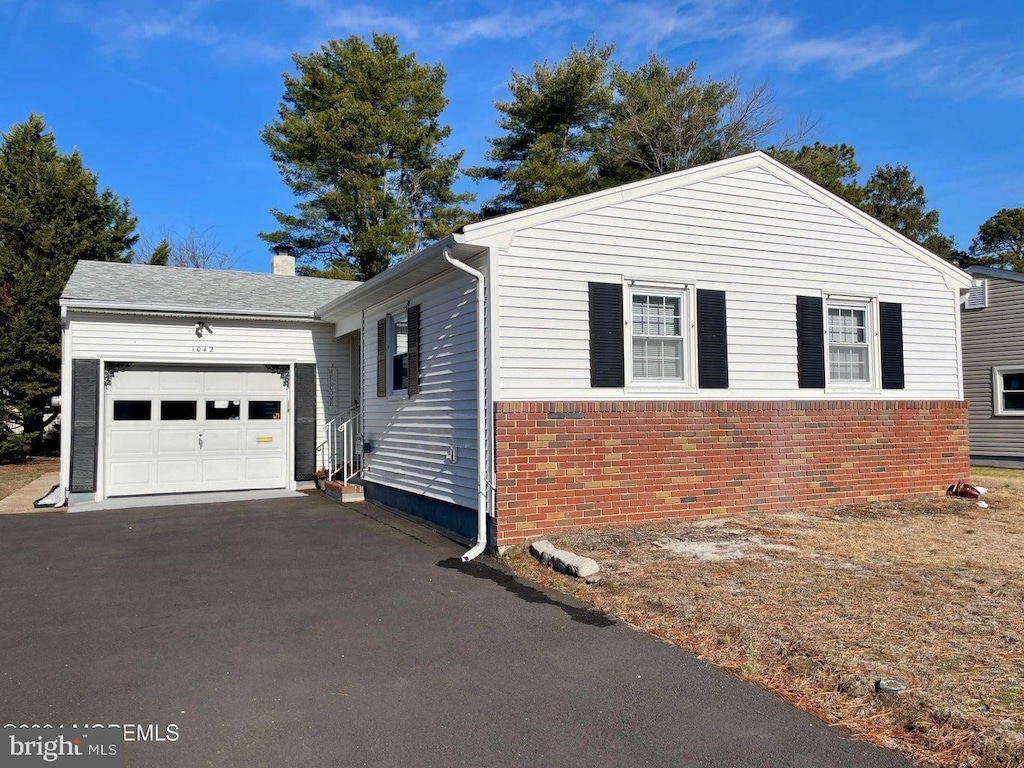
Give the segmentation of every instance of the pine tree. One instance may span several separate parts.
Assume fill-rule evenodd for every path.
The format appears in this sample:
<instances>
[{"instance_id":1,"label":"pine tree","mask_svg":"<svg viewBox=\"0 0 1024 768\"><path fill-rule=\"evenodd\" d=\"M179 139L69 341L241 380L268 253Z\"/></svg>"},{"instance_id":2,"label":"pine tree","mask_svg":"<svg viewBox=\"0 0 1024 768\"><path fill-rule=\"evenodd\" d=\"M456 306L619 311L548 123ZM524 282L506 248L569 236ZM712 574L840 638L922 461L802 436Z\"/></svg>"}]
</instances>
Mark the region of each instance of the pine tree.
<instances>
[{"instance_id":1,"label":"pine tree","mask_svg":"<svg viewBox=\"0 0 1024 768\"><path fill-rule=\"evenodd\" d=\"M277 120L266 126L261 135L287 184L299 199L295 214L273 211L282 229L259 235L272 244L288 238L301 253L318 257L330 266L349 265L364 279L383 271L395 260L452 231L469 219L463 206L472 196L453 192L462 153L446 155L440 150L451 129L438 121L447 101L442 93L446 77L443 67L419 64L413 55L400 55L395 38L374 33L371 44L356 36L330 41L309 56L294 55L298 75L284 75L285 90Z\"/></svg>"},{"instance_id":2,"label":"pine tree","mask_svg":"<svg viewBox=\"0 0 1024 768\"><path fill-rule=\"evenodd\" d=\"M880 221L905 236L944 258L951 258L954 245L953 239L939 233L939 214L937 210L927 210L927 201L923 186L919 185L907 166L886 164L877 167L865 186L865 192L861 208Z\"/></svg>"},{"instance_id":3,"label":"pine tree","mask_svg":"<svg viewBox=\"0 0 1024 768\"><path fill-rule=\"evenodd\" d=\"M825 145L816 141L814 145L805 145L796 150L771 147L767 151L771 156L795 170L813 182L851 203L858 206L863 202L865 190L856 180L861 168L855 161L855 151L853 147L845 144Z\"/></svg>"},{"instance_id":4,"label":"pine tree","mask_svg":"<svg viewBox=\"0 0 1024 768\"><path fill-rule=\"evenodd\" d=\"M130 261L136 223L127 204L107 189L98 192L97 177L83 166L77 149L69 155L58 152L55 139L38 115L31 115L25 123L14 125L4 136L0 151L0 395L4 398L8 416L0 425L0 442L21 442L37 448L42 433L44 408L59 390L60 350L59 297L77 260ZM6 421L13 419L17 427L12 431Z\"/></svg>"},{"instance_id":5,"label":"pine tree","mask_svg":"<svg viewBox=\"0 0 1024 768\"><path fill-rule=\"evenodd\" d=\"M696 78L696 62L681 68L671 68L666 60L652 53L646 62L632 71L616 66L610 79L615 95L608 129L603 131L598 158L601 175L619 184L681 170L753 151L778 123L770 91L763 84L744 94L735 80L700 80Z\"/></svg>"},{"instance_id":6,"label":"pine tree","mask_svg":"<svg viewBox=\"0 0 1024 768\"><path fill-rule=\"evenodd\" d=\"M167 237L160 240L154 248L148 259L148 264L152 265L167 266L172 255L172 249Z\"/></svg>"},{"instance_id":7,"label":"pine tree","mask_svg":"<svg viewBox=\"0 0 1024 768\"><path fill-rule=\"evenodd\" d=\"M489 140L491 147L485 157L492 165L472 168L468 175L500 182L502 191L483 205L483 215L497 215L588 193L610 184L599 177L595 154L602 131L608 121L612 95L608 77L613 46L600 46L593 39L582 49L572 48L565 59L555 64L536 63L529 74L513 72L509 85L511 100L495 104L500 113L498 124L505 134Z\"/></svg>"}]
</instances>

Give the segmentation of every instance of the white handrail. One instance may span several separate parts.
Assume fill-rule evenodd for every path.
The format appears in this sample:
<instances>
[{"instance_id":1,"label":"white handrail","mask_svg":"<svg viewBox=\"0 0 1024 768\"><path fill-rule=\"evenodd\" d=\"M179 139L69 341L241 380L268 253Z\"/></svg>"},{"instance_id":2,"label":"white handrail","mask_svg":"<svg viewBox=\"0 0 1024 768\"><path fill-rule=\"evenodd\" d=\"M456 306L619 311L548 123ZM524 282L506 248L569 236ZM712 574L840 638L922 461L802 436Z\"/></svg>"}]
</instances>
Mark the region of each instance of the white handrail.
<instances>
[{"instance_id":1,"label":"white handrail","mask_svg":"<svg viewBox=\"0 0 1024 768\"><path fill-rule=\"evenodd\" d=\"M353 408L347 412L325 423L325 438L317 447L319 470L326 473L329 479L340 479L346 483L360 472L362 463L361 436L361 414L359 408Z\"/></svg>"}]
</instances>

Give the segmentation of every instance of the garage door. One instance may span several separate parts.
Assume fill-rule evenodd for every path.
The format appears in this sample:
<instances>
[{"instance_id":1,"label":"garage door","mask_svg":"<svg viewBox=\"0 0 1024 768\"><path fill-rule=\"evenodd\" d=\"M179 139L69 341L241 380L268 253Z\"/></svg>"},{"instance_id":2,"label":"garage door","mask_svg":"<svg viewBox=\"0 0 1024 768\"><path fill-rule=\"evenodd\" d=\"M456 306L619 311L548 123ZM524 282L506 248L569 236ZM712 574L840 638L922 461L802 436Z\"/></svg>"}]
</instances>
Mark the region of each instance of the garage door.
<instances>
[{"instance_id":1,"label":"garage door","mask_svg":"<svg viewBox=\"0 0 1024 768\"><path fill-rule=\"evenodd\" d=\"M231 490L281 488L287 486L287 400L281 377L262 368L190 370L134 366L115 374L105 394L104 476L107 496Z\"/></svg>"}]
</instances>

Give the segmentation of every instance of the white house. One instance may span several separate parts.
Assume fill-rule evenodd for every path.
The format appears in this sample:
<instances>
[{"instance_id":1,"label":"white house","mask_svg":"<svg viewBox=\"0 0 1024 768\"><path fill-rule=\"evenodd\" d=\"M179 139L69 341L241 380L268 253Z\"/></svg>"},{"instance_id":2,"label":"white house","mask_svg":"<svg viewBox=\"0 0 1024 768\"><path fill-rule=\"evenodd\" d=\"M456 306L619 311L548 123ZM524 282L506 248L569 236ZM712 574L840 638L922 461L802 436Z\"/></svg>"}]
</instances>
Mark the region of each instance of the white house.
<instances>
[{"instance_id":1,"label":"white house","mask_svg":"<svg viewBox=\"0 0 1024 768\"><path fill-rule=\"evenodd\" d=\"M498 546L574 525L632 522L930 493L968 472L966 413L961 378L958 303L971 277L760 152L470 225L361 285L283 276L191 272L124 265L80 264L65 291L65 405L76 409L65 437L63 486L77 499L220 488L293 487L322 462L311 446L325 444L341 423L358 456L367 498L423 518L470 539L487 529ZM326 422L356 403L359 410L323 431Z\"/></svg>"}]
</instances>

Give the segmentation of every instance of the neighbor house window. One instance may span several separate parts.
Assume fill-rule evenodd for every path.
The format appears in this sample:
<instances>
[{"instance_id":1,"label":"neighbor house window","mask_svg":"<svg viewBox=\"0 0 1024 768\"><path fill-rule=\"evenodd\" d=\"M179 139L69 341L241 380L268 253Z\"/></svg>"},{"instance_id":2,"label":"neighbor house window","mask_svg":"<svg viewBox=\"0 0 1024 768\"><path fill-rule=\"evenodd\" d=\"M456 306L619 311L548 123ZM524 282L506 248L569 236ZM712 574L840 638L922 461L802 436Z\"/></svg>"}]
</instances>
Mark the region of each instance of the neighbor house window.
<instances>
[{"instance_id":1,"label":"neighbor house window","mask_svg":"<svg viewBox=\"0 0 1024 768\"><path fill-rule=\"evenodd\" d=\"M408 353L408 317L405 313L391 316L390 351L391 392L397 392L408 390L409 376Z\"/></svg>"},{"instance_id":2,"label":"neighbor house window","mask_svg":"<svg viewBox=\"0 0 1024 768\"><path fill-rule=\"evenodd\" d=\"M870 385L872 381L872 347L871 306L870 302L827 302L827 321L826 332L828 344L829 381L834 384L849 384Z\"/></svg>"},{"instance_id":3,"label":"neighbor house window","mask_svg":"<svg viewBox=\"0 0 1024 768\"><path fill-rule=\"evenodd\" d=\"M995 415L1024 416L1024 368L993 368L993 400Z\"/></svg>"},{"instance_id":4,"label":"neighbor house window","mask_svg":"<svg viewBox=\"0 0 1024 768\"><path fill-rule=\"evenodd\" d=\"M632 380L640 382L682 382L686 380L686 351L687 306L685 292L660 292L634 291L631 295L631 308Z\"/></svg>"}]
</instances>

